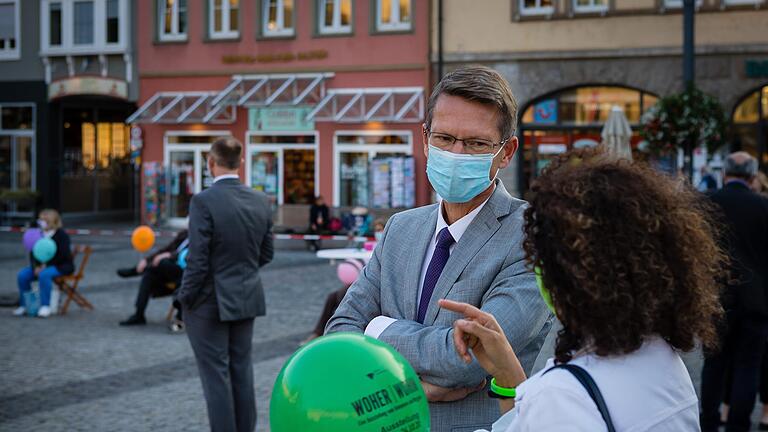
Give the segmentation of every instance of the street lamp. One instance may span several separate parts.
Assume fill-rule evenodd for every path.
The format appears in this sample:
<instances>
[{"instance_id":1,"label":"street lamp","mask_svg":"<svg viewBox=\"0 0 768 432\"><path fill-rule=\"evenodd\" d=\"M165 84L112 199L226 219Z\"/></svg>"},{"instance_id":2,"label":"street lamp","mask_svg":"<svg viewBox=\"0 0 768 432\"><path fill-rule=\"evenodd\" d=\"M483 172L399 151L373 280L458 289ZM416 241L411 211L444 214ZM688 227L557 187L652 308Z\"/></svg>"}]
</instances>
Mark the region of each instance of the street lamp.
<instances>
[{"instance_id":1,"label":"street lamp","mask_svg":"<svg viewBox=\"0 0 768 432\"><path fill-rule=\"evenodd\" d=\"M684 23L683 30L683 68L684 90L688 90L693 88L695 79L694 22L695 0L683 0L683 19ZM693 179L693 151L696 143L689 139L685 144L684 149L684 171L692 182Z\"/></svg>"}]
</instances>

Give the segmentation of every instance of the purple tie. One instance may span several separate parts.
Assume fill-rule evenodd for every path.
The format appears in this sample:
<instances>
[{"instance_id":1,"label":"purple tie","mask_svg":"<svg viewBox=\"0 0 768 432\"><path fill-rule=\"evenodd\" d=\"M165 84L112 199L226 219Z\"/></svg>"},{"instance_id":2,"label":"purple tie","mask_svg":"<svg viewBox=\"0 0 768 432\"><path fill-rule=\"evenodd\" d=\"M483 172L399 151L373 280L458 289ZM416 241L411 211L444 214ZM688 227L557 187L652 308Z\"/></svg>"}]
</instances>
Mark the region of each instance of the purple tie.
<instances>
[{"instance_id":1,"label":"purple tie","mask_svg":"<svg viewBox=\"0 0 768 432\"><path fill-rule=\"evenodd\" d=\"M447 262L450 255L449 247L455 242L447 227L445 227L439 232L434 252L426 272L423 285L418 308L417 321L423 323L434 289L443 269Z\"/></svg>"}]
</instances>

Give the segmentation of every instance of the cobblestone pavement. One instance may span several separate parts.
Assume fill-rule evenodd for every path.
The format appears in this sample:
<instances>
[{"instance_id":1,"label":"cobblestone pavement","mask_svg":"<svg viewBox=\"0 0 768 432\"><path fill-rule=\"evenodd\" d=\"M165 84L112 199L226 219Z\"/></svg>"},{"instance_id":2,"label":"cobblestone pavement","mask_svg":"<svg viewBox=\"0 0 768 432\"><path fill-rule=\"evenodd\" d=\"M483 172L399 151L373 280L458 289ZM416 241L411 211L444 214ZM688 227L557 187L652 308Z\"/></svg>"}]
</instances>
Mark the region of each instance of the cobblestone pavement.
<instances>
[{"instance_id":1,"label":"cobblestone pavement","mask_svg":"<svg viewBox=\"0 0 768 432\"><path fill-rule=\"evenodd\" d=\"M139 256L129 249L127 238L75 237L73 243L88 243L95 249L81 291L95 306L95 311L86 311L73 304L67 315L41 319L12 317L10 308L0 308L0 431L206 431L208 427L203 395L192 352L185 334L170 334L165 320L170 298L152 299L147 312L148 326L122 328L116 324L131 314L139 279L120 279L115 276L114 269L135 263ZM253 358L258 412L257 431L268 431L268 402L274 380L283 363L314 326L326 294L339 287L334 267L294 244L283 244L273 263L263 269L263 278L267 296L268 316L259 318L255 322ZM21 234L0 234L0 297L16 294L16 271L27 263L21 247ZM698 389L702 356L695 352L683 357ZM553 334L549 335L537 365L539 369L552 353Z\"/></svg>"}]
</instances>

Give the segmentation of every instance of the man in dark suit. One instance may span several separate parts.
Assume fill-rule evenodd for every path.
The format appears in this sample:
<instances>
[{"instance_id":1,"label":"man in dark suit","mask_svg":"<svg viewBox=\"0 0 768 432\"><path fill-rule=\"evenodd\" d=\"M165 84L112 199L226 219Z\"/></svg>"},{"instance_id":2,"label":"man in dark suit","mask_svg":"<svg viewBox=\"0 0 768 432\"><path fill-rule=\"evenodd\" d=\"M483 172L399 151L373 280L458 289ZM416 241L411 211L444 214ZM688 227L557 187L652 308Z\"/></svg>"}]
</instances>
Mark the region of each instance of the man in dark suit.
<instances>
[{"instance_id":1,"label":"man in dark suit","mask_svg":"<svg viewBox=\"0 0 768 432\"><path fill-rule=\"evenodd\" d=\"M710 197L721 211L725 225L724 245L728 250L731 261L730 270L721 299L726 312L726 321L722 333L720 352L706 355L702 376L701 403L701 422L703 432L717 431L720 417L719 406L722 401L728 370L732 372L731 381L730 406L726 431L748 431L750 427L750 415L754 407L759 379L761 361L768 335L768 200L750 189L750 184L757 174L758 166L757 160L745 152L737 152L728 156L725 163L725 186Z\"/></svg>"},{"instance_id":2,"label":"man in dark suit","mask_svg":"<svg viewBox=\"0 0 768 432\"><path fill-rule=\"evenodd\" d=\"M179 254L188 247L188 230L181 230L171 242L148 257L143 259L134 267L117 270L118 275L122 277L142 276L135 304L136 310L134 314L124 321L120 322L121 326L146 325L145 313L150 297L159 297L171 295L181 282L183 270L178 264Z\"/></svg>"},{"instance_id":3,"label":"man in dark suit","mask_svg":"<svg viewBox=\"0 0 768 432\"><path fill-rule=\"evenodd\" d=\"M273 259L273 245L271 212L267 196L244 186L240 182L238 172L242 159L242 144L234 138L222 138L213 142L207 162L209 170L215 178L212 187L194 196L191 201L189 231L190 245L182 285L177 294L177 300L182 306L188 336L196 358L204 392L212 431L253 431L256 423L256 412L251 354L254 317L265 315L265 297L258 269Z\"/></svg>"}]
</instances>

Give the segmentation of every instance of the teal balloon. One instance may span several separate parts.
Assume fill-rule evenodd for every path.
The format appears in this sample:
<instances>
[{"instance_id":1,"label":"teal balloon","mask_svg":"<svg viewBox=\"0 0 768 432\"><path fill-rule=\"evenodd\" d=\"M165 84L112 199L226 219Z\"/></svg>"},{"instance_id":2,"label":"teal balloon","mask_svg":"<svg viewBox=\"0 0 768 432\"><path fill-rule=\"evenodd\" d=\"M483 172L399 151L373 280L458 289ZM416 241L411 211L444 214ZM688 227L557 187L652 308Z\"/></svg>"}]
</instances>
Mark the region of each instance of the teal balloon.
<instances>
[{"instance_id":1,"label":"teal balloon","mask_svg":"<svg viewBox=\"0 0 768 432\"><path fill-rule=\"evenodd\" d=\"M316 339L298 350L284 365L275 382L270 403L270 426L272 432L368 432L395 431L428 432L430 428L428 403L416 373L406 360L390 346L377 340L360 334L348 333L340 333Z\"/></svg>"},{"instance_id":2,"label":"teal balloon","mask_svg":"<svg viewBox=\"0 0 768 432\"><path fill-rule=\"evenodd\" d=\"M187 264L186 260L189 252L188 248L184 248L180 253L177 259L177 265L183 269L185 269Z\"/></svg>"},{"instance_id":3,"label":"teal balloon","mask_svg":"<svg viewBox=\"0 0 768 432\"><path fill-rule=\"evenodd\" d=\"M57 249L56 243L52 239L48 238L42 238L36 242L34 246L32 251L34 258L38 261L42 263L46 263L52 259L55 256Z\"/></svg>"}]
</instances>

